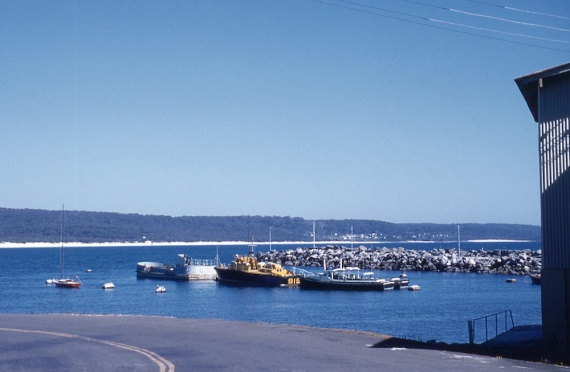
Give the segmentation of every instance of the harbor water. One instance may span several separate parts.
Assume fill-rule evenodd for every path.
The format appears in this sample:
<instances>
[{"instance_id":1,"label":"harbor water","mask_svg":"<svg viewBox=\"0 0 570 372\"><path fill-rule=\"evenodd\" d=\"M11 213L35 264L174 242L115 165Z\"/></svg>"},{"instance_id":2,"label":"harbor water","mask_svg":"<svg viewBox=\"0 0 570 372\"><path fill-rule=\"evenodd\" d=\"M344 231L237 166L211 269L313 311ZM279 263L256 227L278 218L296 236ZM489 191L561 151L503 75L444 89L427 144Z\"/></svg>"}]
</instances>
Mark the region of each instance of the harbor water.
<instances>
[{"instance_id":1,"label":"harbor water","mask_svg":"<svg viewBox=\"0 0 570 372\"><path fill-rule=\"evenodd\" d=\"M140 261L176 262L178 252L195 258L214 259L218 253L221 262L229 262L235 254L245 255L250 248L246 245L170 246L134 246L65 248L65 276L78 274L84 284L78 289L67 289L45 284L46 279L60 276L60 250L56 248L0 248L0 279L3 284L0 294L0 313L65 313L163 316L185 318L217 318L231 320L288 324L367 331L425 341L468 342L467 321L473 319L510 310L515 325L541 324L540 286L531 284L529 276L509 277L502 275L463 273L407 272L410 283L421 285L421 291L397 290L382 292L311 291L294 288L228 287L213 281L181 282L136 278L136 263ZM461 243L462 250L503 250L541 249L538 243ZM370 248L393 247L428 251L434 248L455 248L457 243L374 243L365 245ZM396 277L401 272L389 271L377 271L375 276L387 278ZM275 245L271 248L278 250L296 248L301 245ZM157 284L165 285L168 292L160 294L153 292ZM117 288L103 291L102 284L112 281ZM261 244L256 247L256 251L267 251L270 246ZM485 333L484 329L476 329L478 341ZM515 278L517 282L507 283L508 278ZM492 322L491 337L496 330ZM504 321L500 320L499 328L504 327Z\"/></svg>"}]
</instances>

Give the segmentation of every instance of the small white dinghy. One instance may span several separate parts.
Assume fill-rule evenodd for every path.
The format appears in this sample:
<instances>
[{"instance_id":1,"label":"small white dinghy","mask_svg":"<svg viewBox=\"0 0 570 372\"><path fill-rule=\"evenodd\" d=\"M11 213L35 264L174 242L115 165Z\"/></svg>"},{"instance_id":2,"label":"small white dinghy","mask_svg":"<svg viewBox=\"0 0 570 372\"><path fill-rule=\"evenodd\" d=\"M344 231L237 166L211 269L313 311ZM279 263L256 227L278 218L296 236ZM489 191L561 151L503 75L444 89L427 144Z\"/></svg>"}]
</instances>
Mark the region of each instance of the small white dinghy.
<instances>
[{"instance_id":1,"label":"small white dinghy","mask_svg":"<svg viewBox=\"0 0 570 372\"><path fill-rule=\"evenodd\" d=\"M158 284L155 290L155 293L165 293L166 291L166 290L165 286L159 285Z\"/></svg>"},{"instance_id":2,"label":"small white dinghy","mask_svg":"<svg viewBox=\"0 0 570 372\"><path fill-rule=\"evenodd\" d=\"M418 285L412 285L408 287L408 290L412 291L416 291L421 290L421 287Z\"/></svg>"},{"instance_id":3,"label":"small white dinghy","mask_svg":"<svg viewBox=\"0 0 570 372\"><path fill-rule=\"evenodd\" d=\"M109 282L102 284L102 289L114 289L115 287L114 283L110 282Z\"/></svg>"}]
</instances>

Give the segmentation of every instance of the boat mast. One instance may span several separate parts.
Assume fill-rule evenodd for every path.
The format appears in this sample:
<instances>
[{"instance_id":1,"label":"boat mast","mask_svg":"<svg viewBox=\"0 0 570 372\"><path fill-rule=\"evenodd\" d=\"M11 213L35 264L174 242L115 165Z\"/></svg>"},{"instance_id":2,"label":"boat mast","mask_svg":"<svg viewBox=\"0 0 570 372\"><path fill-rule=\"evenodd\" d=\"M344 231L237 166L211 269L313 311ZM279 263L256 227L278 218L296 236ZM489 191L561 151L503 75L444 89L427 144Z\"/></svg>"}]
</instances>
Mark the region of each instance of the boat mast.
<instances>
[{"instance_id":1,"label":"boat mast","mask_svg":"<svg viewBox=\"0 0 570 372\"><path fill-rule=\"evenodd\" d=\"M461 255L461 242L460 231L460 227L461 226L457 225L458 237L458 253L460 257Z\"/></svg>"},{"instance_id":2,"label":"boat mast","mask_svg":"<svg viewBox=\"0 0 570 372\"><path fill-rule=\"evenodd\" d=\"M313 248L317 247L316 246L316 240L315 227L315 223L313 220Z\"/></svg>"},{"instance_id":3,"label":"boat mast","mask_svg":"<svg viewBox=\"0 0 570 372\"><path fill-rule=\"evenodd\" d=\"M61 277L63 280L64 274L64 251L63 249L64 245L63 241L64 227L64 205L62 205L61 225L61 230L60 241L61 245L60 252L60 259Z\"/></svg>"}]
</instances>

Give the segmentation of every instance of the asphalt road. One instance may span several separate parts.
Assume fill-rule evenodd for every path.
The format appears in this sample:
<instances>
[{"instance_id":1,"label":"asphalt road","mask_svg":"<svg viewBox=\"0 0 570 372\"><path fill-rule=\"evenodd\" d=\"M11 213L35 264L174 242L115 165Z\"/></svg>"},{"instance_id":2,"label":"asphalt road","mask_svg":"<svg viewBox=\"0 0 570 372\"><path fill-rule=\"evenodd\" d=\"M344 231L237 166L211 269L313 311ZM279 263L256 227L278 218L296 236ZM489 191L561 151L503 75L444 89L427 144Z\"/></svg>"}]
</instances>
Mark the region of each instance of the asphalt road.
<instances>
[{"instance_id":1,"label":"asphalt road","mask_svg":"<svg viewBox=\"0 0 570 372\"><path fill-rule=\"evenodd\" d=\"M212 319L183 319L162 317L77 315L0 314L0 370L5 371L207 371L215 370L258 371L471 371L510 370L553 371L570 370L552 365L442 351L405 349L375 348L369 347L388 337L377 334L277 324L237 322Z\"/></svg>"}]
</instances>

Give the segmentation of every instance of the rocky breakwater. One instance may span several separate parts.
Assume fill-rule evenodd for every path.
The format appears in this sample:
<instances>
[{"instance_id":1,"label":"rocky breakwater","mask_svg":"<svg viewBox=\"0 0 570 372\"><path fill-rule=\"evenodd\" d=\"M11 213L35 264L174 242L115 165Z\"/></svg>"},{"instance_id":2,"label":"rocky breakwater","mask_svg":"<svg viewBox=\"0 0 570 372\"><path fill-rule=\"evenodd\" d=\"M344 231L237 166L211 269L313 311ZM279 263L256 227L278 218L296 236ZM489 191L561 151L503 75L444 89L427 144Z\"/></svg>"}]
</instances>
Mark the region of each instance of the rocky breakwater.
<instances>
[{"instance_id":1,"label":"rocky breakwater","mask_svg":"<svg viewBox=\"0 0 570 372\"><path fill-rule=\"evenodd\" d=\"M456 249L434 249L430 251L418 250L407 250L403 248L381 248L371 249L363 246L353 249L337 246L329 246L320 248L301 248L257 254L258 260L279 263L286 266L309 266L313 267L322 266L325 259L328 267L339 267L341 260L344 267L349 266L382 270L409 271L464 272L515 275L524 275L541 271L541 251L521 250L498 250L490 251L478 250L464 251L460 252Z\"/></svg>"}]
</instances>

